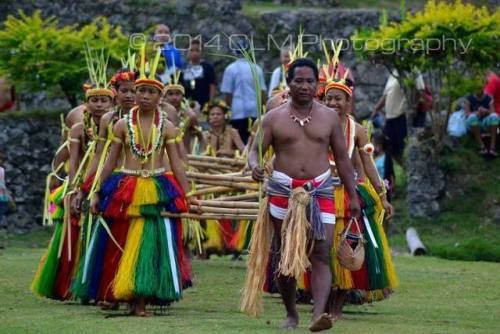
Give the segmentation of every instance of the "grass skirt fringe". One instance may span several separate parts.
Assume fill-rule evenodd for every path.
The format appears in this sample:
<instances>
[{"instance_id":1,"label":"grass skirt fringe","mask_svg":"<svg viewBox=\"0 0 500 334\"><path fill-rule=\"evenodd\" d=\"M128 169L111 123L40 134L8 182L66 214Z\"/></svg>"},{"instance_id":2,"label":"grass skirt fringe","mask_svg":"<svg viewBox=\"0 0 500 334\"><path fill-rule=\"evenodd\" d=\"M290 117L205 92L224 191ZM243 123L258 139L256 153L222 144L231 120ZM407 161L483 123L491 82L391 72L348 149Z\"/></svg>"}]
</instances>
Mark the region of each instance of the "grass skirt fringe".
<instances>
[{"instance_id":1,"label":"grass skirt fringe","mask_svg":"<svg viewBox=\"0 0 500 334\"><path fill-rule=\"evenodd\" d=\"M224 243L221 230L219 224L218 220L206 220L205 233L206 240L203 243L203 248L206 250L207 254L215 253L218 254L223 254L224 250Z\"/></svg>"},{"instance_id":2,"label":"grass skirt fringe","mask_svg":"<svg viewBox=\"0 0 500 334\"><path fill-rule=\"evenodd\" d=\"M63 233L63 224L62 220L64 216L63 200L64 190L64 185L61 185L52 191L49 198L50 202L50 213L55 225L54 233L53 234L47 250L41 259L33 280L31 286L32 292L40 296L50 298L55 298L55 293L54 288L60 261L58 254L60 244Z\"/></svg>"},{"instance_id":3,"label":"grass skirt fringe","mask_svg":"<svg viewBox=\"0 0 500 334\"><path fill-rule=\"evenodd\" d=\"M79 240L78 236L80 231L78 219L73 217L69 223L70 228L63 223L64 211L64 184L51 191L50 199L50 212L55 224L55 229L47 250L40 262L31 286L31 290L36 294L40 296L60 300L64 300L71 297L69 291L72 279L75 272L75 267L78 262ZM71 259L68 253L69 243L70 238L71 248Z\"/></svg>"},{"instance_id":4,"label":"grass skirt fringe","mask_svg":"<svg viewBox=\"0 0 500 334\"><path fill-rule=\"evenodd\" d=\"M374 301L384 299L388 292L397 286L398 282L394 269L389 246L382 223L382 212L383 208L380 199L371 185L367 183L360 183L358 186L358 192L365 215L360 225L361 230L366 241L365 246L365 262L360 270L352 272L342 267L336 257L336 248L340 241L340 234L345 227L350 215L348 211L349 199L341 186L335 192L336 204L336 220L334 240L334 247L332 247L332 266L334 281L334 286L340 289L347 290L355 289L364 290L365 301ZM369 224L376 245L373 243L368 230L365 224Z\"/></svg>"},{"instance_id":5,"label":"grass skirt fringe","mask_svg":"<svg viewBox=\"0 0 500 334\"><path fill-rule=\"evenodd\" d=\"M238 225L235 233L230 243L230 249L239 253L246 252L249 247L252 233L253 221L243 220L238 221Z\"/></svg>"},{"instance_id":6,"label":"grass skirt fringe","mask_svg":"<svg viewBox=\"0 0 500 334\"><path fill-rule=\"evenodd\" d=\"M62 300L71 299L71 295L70 291L71 283L76 273L79 264L81 244L79 220L78 217L71 217L69 224L65 227L63 227L62 244L62 249L59 261L60 261L54 288L55 291L54 298Z\"/></svg>"},{"instance_id":7,"label":"grass skirt fringe","mask_svg":"<svg viewBox=\"0 0 500 334\"><path fill-rule=\"evenodd\" d=\"M183 285L190 284L192 276L189 262L183 253L182 230L181 221L161 217L161 211L178 212L187 211L185 201L181 190L177 183L170 173L163 174L147 178L119 173L115 173L105 181L101 190L103 199L102 204L103 211L108 218L127 220L129 224L120 224L128 228L123 248L124 250L119 260L115 276L112 281L111 286L112 299L119 301L129 301L142 296L152 303L161 304L165 302L174 301L181 298ZM109 295L109 273L105 273L101 279L99 295ZM121 233L119 239L123 239L125 233ZM112 259L116 262L116 256Z\"/></svg>"},{"instance_id":8,"label":"grass skirt fringe","mask_svg":"<svg viewBox=\"0 0 500 334\"><path fill-rule=\"evenodd\" d=\"M47 250L41 260L33 281L31 285L31 290L36 294L43 297L54 298L54 287L58 270L59 264L58 251L62 235L63 225L60 220L55 222L55 229Z\"/></svg>"},{"instance_id":9,"label":"grass skirt fringe","mask_svg":"<svg viewBox=\"0 0 500 334\"><path fill-rule=\"evenodd\" d=\"M97 300L97 293L103 267L104 253L109 239L107 233L103 227L95 221L94 224L90 240L89 247L86 251L81 251L82 255L80 259L79 269L72 284L71 291L73 296L82 300Z\"/></svg>"}]
</instances>

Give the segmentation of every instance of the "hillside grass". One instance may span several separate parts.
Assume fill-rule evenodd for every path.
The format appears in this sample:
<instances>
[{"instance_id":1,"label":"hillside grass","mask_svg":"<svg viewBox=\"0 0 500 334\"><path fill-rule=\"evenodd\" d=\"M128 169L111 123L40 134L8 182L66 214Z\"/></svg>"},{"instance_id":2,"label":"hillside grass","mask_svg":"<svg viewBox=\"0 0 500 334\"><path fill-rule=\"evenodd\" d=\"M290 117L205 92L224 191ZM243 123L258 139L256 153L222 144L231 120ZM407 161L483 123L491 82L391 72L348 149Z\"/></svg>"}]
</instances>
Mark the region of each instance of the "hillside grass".
<instances>
[{"instance_id":1,"label":"hillside grass","mask_svg":"<svg viewBox=\"0 0 500 334\"><path fill-rule=\"evenodd\" d=\"M423 242L428 249L429 254L449 259L474 261L476 260L500 262L500 221L494 219L495 210L500 209L500 159L486 159L478 155L474 144L470 138L464 138L454 150L449 149L444 152L440 160L440 164L445 173L453 176L456 181L455 187L446 192L442 205L442 211L438 216L431 219L413 219L408 216L405 193L401 191L393 204L397 211L397 215L389 227L392 231L391 241L393 246L402 249L406 248L405 230L411 226L416 228ZM399 175L398 189L404 189L405 178Z\"/></svg>"},{"instance_id":2,"label":"hillside grass","mask_svg":"<svg viewBox=\"0 0 500 334\"><path fill-rule=\"evenodd\" d=\"M8 240L7 248L0 251L0 294L2 298L0 305L0 333L149 333L283 333L278 327L285 313L278 297L265 296L265 312L262 317L257 319L245 316L238 311L240 292L245 273L245 265L243 261L235 262L226 257L203 261L195 260L193 265L196 278L195 287L185 291L183 300L169 308L164 314L148 318L137 318L126 316L125 305L118 311L102 311L92 306L83 306L76 302L58 302L34 296L29 290L29 285L44 249L22 246L38 243L43 235L39 231L32 239L28 236ZM376 334L405 333L409 334L436 333L470 334L475 333L497 333L499 328L497 317L500 312L500 265L496 263L449 261L431 257L396 256L395 263L401 284L391 299L371 305L346 307L346 319L334 325L333 333L371 333ZM310 305L300 305L299 310L302 321L298 333L307 333L307 325L311 315Z\"/></svg>"}]
</instances>

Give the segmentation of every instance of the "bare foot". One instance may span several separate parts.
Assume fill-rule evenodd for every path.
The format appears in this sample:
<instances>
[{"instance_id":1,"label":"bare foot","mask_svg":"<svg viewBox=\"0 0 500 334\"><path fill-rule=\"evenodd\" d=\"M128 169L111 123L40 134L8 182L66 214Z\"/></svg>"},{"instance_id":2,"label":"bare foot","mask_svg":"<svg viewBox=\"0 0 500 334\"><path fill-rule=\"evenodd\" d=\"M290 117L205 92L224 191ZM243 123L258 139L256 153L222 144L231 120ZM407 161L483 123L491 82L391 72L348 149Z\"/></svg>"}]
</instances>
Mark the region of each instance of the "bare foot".
<instances>
[{"instance_id":1,"label":"bare foot","mask_svg":"<svg viewBox=\"0 0 500 334\"><path fill-rule=\"evenodd\" d=\"M143 298L139 298L134 304L134 308L132 312L133 315L141 317L147 317L152 316L152 314L147 312L146 313L146 308L145 301Z\"/></svg>"},{"instance_id":2,"label":"bare foot","mask_svg":"<svg viewBox=\"0 0 500 334\"><path fill-rule=\"evenodd\" d=\"M343 320L344 318L343 314L341 311L340 313L334 312L335 313L330 313L329 316L332 322L337 322L335 321Z\"/></svg>"},{"instance_id":3,"label":"bare foot","mask_svg":"<svg viewBox=\"0 0 500 334\"><path fill-rule=\"evenodd\" d=\"M119 308L119 303L115 302L107 302L103 301L98 303L99 307L100 305L101 310L118 310Z\"/></svg>"},{"instance_id":4,"label":"bare foot","mask_svg":"<svg viewBox=\"0 0 500 334\"><path fill-rule=\"evenodd\" d=\"M152 313L147 312L144 310L135 310L133 315L140 317L151 317L152 315Z\"/></svg>"},{"instance_id":5,"label":"bare foot","mask_svg":"<svg viewBox=\"0 0 500 334\"><path fill-rule=\"evenodd\" d=\"M293 330L297 328L299 322L298 315L296 316L287 316L287 317L282 324L281 329L288 330Z\"/></svg>"},{"instance_id":6,"label":"bare foot","mask_svg":"<svg viewBox=\"0 0 500 334\"><path fill-rule=\"evenodd\" d=\"M312 332L317 332L329 329L332 327L332 320L331 320L329 315L325 313L321 315L317 319L312 321L309 326L309 330Z\"/></svg>"}]
</instances>

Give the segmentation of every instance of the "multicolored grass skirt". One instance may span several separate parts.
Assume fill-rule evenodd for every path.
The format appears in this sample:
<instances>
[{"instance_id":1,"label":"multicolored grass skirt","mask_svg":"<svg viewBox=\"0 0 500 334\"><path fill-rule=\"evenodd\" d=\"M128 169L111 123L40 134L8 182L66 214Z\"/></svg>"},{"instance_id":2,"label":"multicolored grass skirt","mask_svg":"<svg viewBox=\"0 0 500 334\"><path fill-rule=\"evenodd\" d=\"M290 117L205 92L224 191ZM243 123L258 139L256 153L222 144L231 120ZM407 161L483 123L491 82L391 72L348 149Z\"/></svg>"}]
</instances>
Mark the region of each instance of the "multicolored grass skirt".
<instances>
[{"instance_id":1,"label":"multicolored grass skirt","mask_svg":"<svg viewBox=\"0 0 500 334\"><path fill-rule=\"evenodd\" d=\"M160 304L181 299L182 289L190 285L192 280L192 272L188 258L183 254L182 226L180 220L161 217L161 211L175 212L187 212L185 200L181 189L171 173L165 173L149 177L143 177L115 171L101 186L101 209L106 220L111 223L110 231L116 242L112 241L102 224L95 225L86 258L87 268L83 267L81 278L83 283L91 280L84 292L98 300L130 301L143 296L151 304ZM104 254L102 261L99 260L99 254Z\"/></svg>"},{"instance_id":2,"label":"multicolored grass skirt","mask_svg":"<svg viewBox=\"0 0 500 334\"><path fill-rule=\"evenodd\" d=\"M71 296L69 290L74 273L78 258L79 244L79 225L78 218L72 218L68 224L63 223L64 212L63 199L64 186L63 185L53 190L50 196L52 221L54 221L55 229L47 250L40 262L30 289L37 295L49 298L61 300L69 299Z\"/></svg>"},{"instance_id":3,"label":"multicolored grass skirt","mask_svg":"<svg viewBox=\"0 0 500 334\"><path fill-rule=\"evenodd\" d=\"M383 226L382 215L383 207L379 197L374 189L369 183L361 182L357 188L361 202L361 206L364 213L362 220L359 224L363 236L366 241L365 245L365 262L360 270L352 272L341 266L336 256L336 248L340 241L340 236L344 229L350 216L348 209L349 207L349 199L342 186L338 187L335 192L336 214L336 219L334 239L331 256L332 266L334 281L334 286L343 290L351 290L356 289L365 291L365 301L368 302L384 299L398 284L398 280L395 273L389 246Z\"/></svg>"}]
</instances>

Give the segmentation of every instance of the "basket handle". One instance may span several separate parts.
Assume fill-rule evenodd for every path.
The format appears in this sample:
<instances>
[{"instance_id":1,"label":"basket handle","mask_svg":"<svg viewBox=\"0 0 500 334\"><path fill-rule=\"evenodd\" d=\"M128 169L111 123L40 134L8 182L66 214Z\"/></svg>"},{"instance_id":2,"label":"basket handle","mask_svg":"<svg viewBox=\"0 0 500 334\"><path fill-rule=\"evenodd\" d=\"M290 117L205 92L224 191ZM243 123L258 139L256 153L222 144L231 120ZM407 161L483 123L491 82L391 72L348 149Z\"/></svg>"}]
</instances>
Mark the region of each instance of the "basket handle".
<instances>
[{"instance_id":1,"label":"basket handle","mask_svg":"<svg viewBox=\"0 0 500 334\"><path fill-rule=\"evenodd\" d=\"M350 231L352 224L353 220L356 225L357 229L357 233L361 240L362 238L363 240L363 236L360 229L359 224L357 220L357 218L353 217L349 220L349 222L342 235L343 238L346 238L349 231Z\"/></svg>"}]
</instances>

